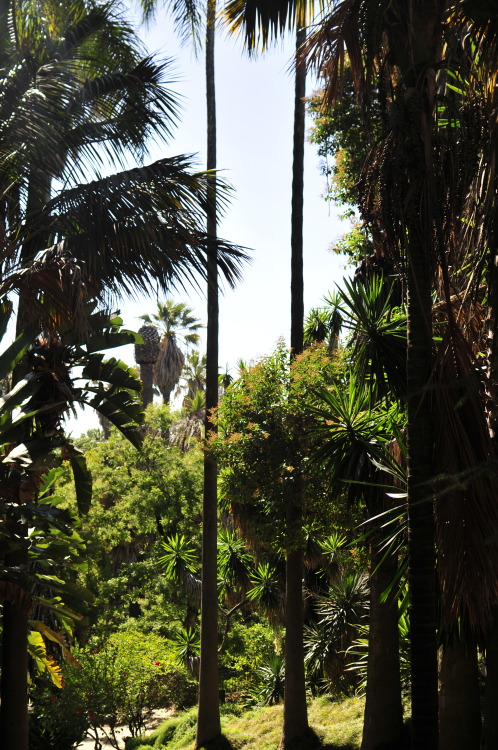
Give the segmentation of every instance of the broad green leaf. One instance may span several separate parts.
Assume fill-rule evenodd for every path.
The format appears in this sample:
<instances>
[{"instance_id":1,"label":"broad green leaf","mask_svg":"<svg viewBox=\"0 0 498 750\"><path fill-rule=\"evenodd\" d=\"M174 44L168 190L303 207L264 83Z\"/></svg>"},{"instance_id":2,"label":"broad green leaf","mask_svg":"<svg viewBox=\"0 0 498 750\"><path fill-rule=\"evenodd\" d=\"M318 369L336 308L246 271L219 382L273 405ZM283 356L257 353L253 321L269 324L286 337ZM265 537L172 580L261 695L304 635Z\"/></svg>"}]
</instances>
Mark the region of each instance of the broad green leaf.
<instances>
[{"instance_id":1,"label":"broad green leaf","mask_svg":"<svg viewBox=\"0 0 498 750\"><path fill-rule=\"evenodd\" d=\"M78 511L82 515L87 515L90 508L92 497L92 477L87 465L84 454L76 449L72 448L69 460L73 474Z\"/></svg>"}]
</instances>

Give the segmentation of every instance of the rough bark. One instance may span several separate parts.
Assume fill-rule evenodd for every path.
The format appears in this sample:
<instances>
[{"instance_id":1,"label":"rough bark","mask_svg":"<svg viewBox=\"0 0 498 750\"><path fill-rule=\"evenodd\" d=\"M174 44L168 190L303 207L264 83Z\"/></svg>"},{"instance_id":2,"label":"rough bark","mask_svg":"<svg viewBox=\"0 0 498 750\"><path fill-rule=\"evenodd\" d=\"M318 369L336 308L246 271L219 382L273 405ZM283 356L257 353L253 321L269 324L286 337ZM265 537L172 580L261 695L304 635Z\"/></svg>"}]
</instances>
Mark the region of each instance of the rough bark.
<instances>
[{"instance_id":1,"label":"rough bark","mask_svg":"<svg viewBox=\"0 0 498 750\"><path fill-rule=\"evenodd\" d=\"M153 402L153 363L142 363L140 366L140 376L142 383L142 401L144 409Z\"/></svg>"},{"instance_id":2,"label":"rough bark","mask_svg":"<svg viewBox=\"0 0 498 750\"><path fill-rule=\"evenodd\" d=\"M401 746L403 735L403 711L401 695L399 648L398 612L396 596L391 595L386 601L381 603L381 596L394 579L397 568L397 559L393 554L382 561L383 553L373 552L371 562L370 590L369 639L366 696L361 750L398 750Z\"/></svg>"},{"instance_id":3,"label":"rough bark","mask_svg":"<svg viewBox=\"0 0 498 750\"><path fill-rule=\"evenodd\" d=\"M217 607L217 464L212 455L206 452L204 463L202 558L201 631L199 694L196 745L198 749L221 735L218 680ZM218 330L219 324L218 275L216 249L216 187L214 177L208 186L209 200L207 231L209 240L208 257L207 324L206 395L206 410L205 423L206 437L217 430L212 421L212 413L218 404ZM206 26L206 87L207 109L207 170L216 169L216 126L214 54L215 34L216 0L208 0Z\"/></svg>"},{"instance_id":4,"label":"rough bark","mask_svg":"<svg viewBox=\"0 0 498 750\"><path fill-rule=\"evenodd\" d=\"M408 578L410 599L411 659L412 746L414 750L438 750L437 604L436 583L435 526L433 502L433 436L430 397L427 391L433 364L432 319L432 283L431 270L435 263L437 251L434 227L437 196L429 194L428 186L433 180L433 121L436 81L435 65L441 59L441 4L432 0L412 0L402 17L389 9L386 14L390 46L402 73L403 84L399 103L403 108L403 121L411 123L409 128L404 127L402 160L406 177L404 188L406 239L408 318L407 367L407 404Z\"/></svg>"},{"instance_id":5,"label":"rough bark","mask_svg":"<svg viewBox=\"0 0 498 750\"><path fill-rule=\"evenodd\" d=\"M481 717L479 692L477 650L476 645L471 639L464 640L456 638L443 648L440 671L439 714L439 743L440 750L478 750L481 746Z\"/></svg>"},{"instance_id":6,"label":"rough bark","mask_svg":"<svg viewBox=\"0 0 498 750\"><path fill-rule=\"evenodd\" d=\"M408 278L408 346L407 369L408 391L408 426L407 430L408 468L408 578L410 595L411 649L412 747L416 750L438 750L438 720L437 623L435 528L431 482L433 477L432 464L433 438L429 398L425 390L431 370L432 356L431 313L431 291L428 254L413 240L410 244L410 254ZM416 237L418 228L413 228L411 240Z\"/></svg>"}]
</instances>

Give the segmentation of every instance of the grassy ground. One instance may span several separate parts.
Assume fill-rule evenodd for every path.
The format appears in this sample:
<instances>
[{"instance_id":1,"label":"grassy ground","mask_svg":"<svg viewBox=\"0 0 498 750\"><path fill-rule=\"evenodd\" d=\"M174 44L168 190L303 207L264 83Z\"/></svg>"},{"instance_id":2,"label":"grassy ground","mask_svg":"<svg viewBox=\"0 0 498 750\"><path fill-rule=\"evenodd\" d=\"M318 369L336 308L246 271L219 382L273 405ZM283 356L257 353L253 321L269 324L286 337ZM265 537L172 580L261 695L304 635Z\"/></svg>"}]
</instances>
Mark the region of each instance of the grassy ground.
<instances>
[{"instance_id":1,"label":"grassy ground","mask_svg":"<svg viewBox=\"0 0 498 750\"><path fill-rule=\"evenodd\" d=\"M323 697L312 701L309 707L309 723L320 739L320 750L356 750L360 747L363 709L363 700L356 698L347 699L339 703ZM282 705L269 708L257 709L247 711L238 716L226 709L222 714L222 728L224 739L208 750L276 750L279 744L282 720ZM166 721L146 738L127 740L126 750L192 750L195 737L196 710L192 709Z\"/></svg>"}]
</instances>

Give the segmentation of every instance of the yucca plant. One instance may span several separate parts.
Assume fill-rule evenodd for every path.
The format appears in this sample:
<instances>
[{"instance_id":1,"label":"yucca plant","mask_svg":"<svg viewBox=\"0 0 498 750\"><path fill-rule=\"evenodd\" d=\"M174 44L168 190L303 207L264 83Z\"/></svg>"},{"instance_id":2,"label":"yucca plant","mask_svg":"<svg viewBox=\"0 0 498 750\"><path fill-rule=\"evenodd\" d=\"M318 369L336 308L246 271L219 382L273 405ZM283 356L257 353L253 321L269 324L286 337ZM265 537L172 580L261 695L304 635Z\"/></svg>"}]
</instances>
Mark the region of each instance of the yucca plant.
<instances>
[{"instance_id":1,"label":"yucca plant","mask_svg":"<svg viewBox=\"0 0 498 750\"><path fill-rule=\"evenodd\" d=\"M276 653L268 661L259 667L257 675L258 679L256 684L251 689L251 695L259 705L270 706L280 703L284 699L285 689L285 670L284 655L281 653Z\"/></svg>"}]
</instances>

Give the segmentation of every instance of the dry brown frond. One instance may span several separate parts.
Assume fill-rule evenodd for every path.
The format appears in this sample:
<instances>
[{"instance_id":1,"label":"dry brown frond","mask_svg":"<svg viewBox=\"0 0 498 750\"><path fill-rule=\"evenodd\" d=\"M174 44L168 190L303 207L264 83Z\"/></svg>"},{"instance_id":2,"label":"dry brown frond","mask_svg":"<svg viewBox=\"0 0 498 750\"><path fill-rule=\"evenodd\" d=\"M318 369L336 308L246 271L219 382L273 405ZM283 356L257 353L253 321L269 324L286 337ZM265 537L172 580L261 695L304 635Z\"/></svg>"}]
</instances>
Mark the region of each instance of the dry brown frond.
<instances>
[{"instance_id":1,"label":"dry brown frond","mask_svg":"<svg viewBox=\"0 0 498 750\"><path fill-rule=\"evenodd\" d=\"M171 393L178 382L185 362L183 354L177 345L174 333L166 333L161 342L159 354L154 369L154 381L167 402Z\"/></svg>"}]
</instances>

